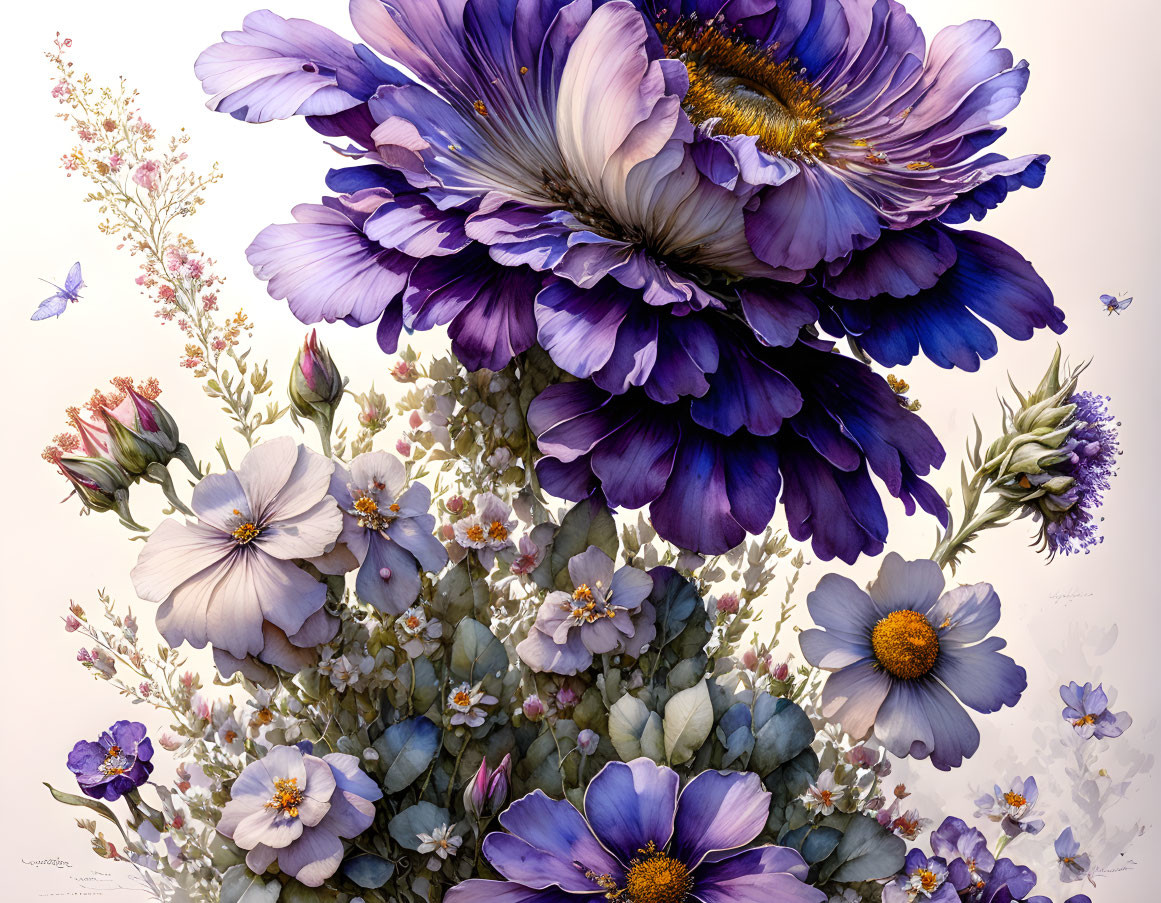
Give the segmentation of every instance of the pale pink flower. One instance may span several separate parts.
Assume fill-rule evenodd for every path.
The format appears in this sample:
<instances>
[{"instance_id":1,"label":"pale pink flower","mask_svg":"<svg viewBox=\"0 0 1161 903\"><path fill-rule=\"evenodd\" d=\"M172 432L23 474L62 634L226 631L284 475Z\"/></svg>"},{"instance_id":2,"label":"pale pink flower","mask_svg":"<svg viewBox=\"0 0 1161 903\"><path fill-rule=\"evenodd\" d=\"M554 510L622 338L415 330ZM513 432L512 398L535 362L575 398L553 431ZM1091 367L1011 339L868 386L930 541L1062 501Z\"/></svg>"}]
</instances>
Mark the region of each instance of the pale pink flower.
<instances>
[{"instance_id":1,"label":"pale pink flower","mask_svg":"<svg viewBox=\"0 0 1161 903\"><path fill-rule=\"evenodd\" d=\"M132 175L132 180L143 187L151 193L157 191L161 185L161 168L158 162L151 160L145 160L137 166Z\"/></svg>"}]
</instances>

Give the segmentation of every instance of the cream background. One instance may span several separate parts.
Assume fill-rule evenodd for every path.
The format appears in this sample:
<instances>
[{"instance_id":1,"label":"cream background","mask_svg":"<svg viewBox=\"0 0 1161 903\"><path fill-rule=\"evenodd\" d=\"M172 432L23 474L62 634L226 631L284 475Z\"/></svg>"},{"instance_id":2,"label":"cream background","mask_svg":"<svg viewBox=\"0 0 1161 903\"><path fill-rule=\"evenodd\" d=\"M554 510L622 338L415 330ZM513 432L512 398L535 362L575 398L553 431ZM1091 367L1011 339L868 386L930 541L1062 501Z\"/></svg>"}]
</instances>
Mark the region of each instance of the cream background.
<instances>
[{"instance_id":1,"label":"cream background","mask_svg":"<svg viewBox=\"0 0 1161 903\"><path fill-rule=\"evenodd\" d=\"M11 6L6 14L8 79L3 148L3 342L3 556L5 628L1 633L4 695L0 771L6 778L0 804L0 897L15 902L79 893L132 902L141 894L116 887L120 872L95 859L67 809L51 802L40 781L75 790L63 762L71 744L131 712L72 661L78 641L60 628L69 598L95 609L95 587L104 586L124 603L134 600L127 574L137 551L110 517L78 519L76 500L58 506L65 483L36 456L63 424L63 411L114 375L157 376L195 454L206 459L223 422L176 358L181 343L176 328L159 326L133 284L136 264L95 231L96 210L82 205L83 182L64 179L56 163L71 139L54 117L49 66L39 54L58 29L73 37L76 64L105 83L124 73L141 91L145 114L164 134L186 125L196 139L188 149L199 167L219 159L227 176L190 230L230 280L222 293L224 310L244 305L258 326L255 355L273 357L272 378L281 386L303 327L250 276L241 252L267 222L285 221L290 205L318 197L331 156L318 137L295 121L254 128L206 111L191 61L224 29L237 27L251 4L214 0L194 4L125 0L115 5L59 0ZM930 37L939 27L979 15L999 22L1006 46L1032 61L1032 83L998 148L1013 155L1045 150L1054 156L1044 188L1014 195L983 227L1019 247L1052 285L1071 325L1062 345L1074 358L1095 357L1086 385L1113 395L1127 453L1107 508L1106 543L1091 555L1046 566L1025 545L1023 524L986 537L961 572L963 581L990 580L1006 603L999 631L1030 673L1030 689L1019 707L982 719L983 745L969 766L951 776L917 767L925 796L942 797L945 809L970 817L972 789L1026 770L1041 750L1030 728L1059 718L1055 689L1060 680L1099 678L1120 690L1119 707L1131 709L1138 723L1121 743L1147 749L1156 740L1158 605L1156 550L1158 399L1155 376L1161 313L1157 215L1161 199L1153 155L1161 140L1155 82L1159 12L1146 0L1083 4L1070 0L913 1L910 6ZM941 489L956 481L960 446L975 413L992 430L1008 370L1022 386L1038 380L1056 339L1045 334L1030 343L1002 342L1000 354L974 376L917 364L904 372L949 451L949 462L935 481ZM336 325L320 332L356 388L391 386L371 332ZM1155 900L1158 831L1151 831L1131 851L1141 867L1103 879L1095 903ZM78 257L90 287L60 321L32 324L27 317L47 292L37 277L59 280ZM1121 638L1093 672L1058 654L1073 636L1089 636L1117 624ZM904 518L896 506L892 547L910 558L929 554L931 522ZM351 36L342 1L282 0L277 12L313 18ZM1118 819L1153 823L1158 780L1139 778ZM1097 304L1098 293L1123 290L1138 300L1125 315L1108 319ZM132 507L138 519L151 524L159 508L138 497ZM865 560L854 568L836 568L864 582L878 566ZM828 567L815 563L802 582L808 589ZM417 347L439 347L441 335L418 336ZM55 856L71 868L26 864ZM1049 843L1064 824L1051 820L1045 835ZM150 606L142 604L140 621L150 624Z\"/></svg>"}]
</instances>

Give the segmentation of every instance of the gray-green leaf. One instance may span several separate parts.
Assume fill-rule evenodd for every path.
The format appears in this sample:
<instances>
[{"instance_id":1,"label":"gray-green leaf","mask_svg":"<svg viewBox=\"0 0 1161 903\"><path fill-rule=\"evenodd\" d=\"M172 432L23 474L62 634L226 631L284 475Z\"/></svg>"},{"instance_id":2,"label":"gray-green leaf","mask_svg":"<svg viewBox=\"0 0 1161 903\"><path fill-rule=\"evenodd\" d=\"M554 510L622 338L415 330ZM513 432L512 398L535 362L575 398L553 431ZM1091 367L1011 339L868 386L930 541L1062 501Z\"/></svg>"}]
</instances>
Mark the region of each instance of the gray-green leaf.
<instances>
[{"instance_id":1,"label":"gray-green leaf","mask_svg":"<svg viewBox=\"0 0 1161 903\"><path fill-rule=\"evenodd\" d=\"M479 681L490 674L499 671L506 671L509 664L508 655L502 644L484 624L470 618L461 621L456 630L451 653L451 671L458 677L471 683Z\"/></svg>"},{"instance_id":2,"label":"gray-green leaf","mask_svg":"<svg viewBox=\"0 0 1161 903\"><path fill-rule=\"evenodd\" d=\"M664 712L664 739L666 759L672 764L679 764L690 759L708 737L713 725L713 708L706 682L702 681L672 696L666 704Z\"/></svg>"},{"instance_id":3,"label":"gray-green leaf","mask_svg":"<svg viewBox=\"0 0 1161 903\"><path fill-rule=\"evenodd\" d=\"M417 717L390 726L373 744L380 757L380 761L385 773L384 786L388 793L395 793L409 786L426 770L440 745L440 728L427 718Z\"/></svg>"}]
</instances>

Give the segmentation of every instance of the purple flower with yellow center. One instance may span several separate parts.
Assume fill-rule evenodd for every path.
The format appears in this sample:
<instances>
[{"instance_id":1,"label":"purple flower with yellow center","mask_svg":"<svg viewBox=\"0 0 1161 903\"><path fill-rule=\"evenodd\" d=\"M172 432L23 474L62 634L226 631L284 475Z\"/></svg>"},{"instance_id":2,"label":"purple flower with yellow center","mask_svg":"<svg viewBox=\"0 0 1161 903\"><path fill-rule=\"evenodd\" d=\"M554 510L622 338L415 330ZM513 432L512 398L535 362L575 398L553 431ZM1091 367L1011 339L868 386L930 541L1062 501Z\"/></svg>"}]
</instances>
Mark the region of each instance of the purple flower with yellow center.
<instances>
[{"instance_id":1,"label":"purple flower with yellow center","mask_svg":"<svg viewBox=\"0 0 1161 903\"><path fill-rule=\"evenodd\" d=\"M1054 843L1054 849L1058 859L1061 881L1068 883L1081 880L1089 873L1091 866L1091 858L1089 854L1081 852L1081 846L1075 837L1071 826L1064 829Z\"/></svg>"},{"instance_id":2,"label":"purple flower with yellow center","mask_svg":"<svg viewBox=\"0 0 1161 903\"><path fill-rule=\"evenodd\" d=\"M511 535L517 524L510 506L493 493L485 492L475 496L473 513L456 521L454 525L454 534L457 544L463 548L475 551L484 567L490 570L498 552L508 552L514 545Z\"/></svg>"},{"instance_id":3,"label":"purple flower with yellow center","mask_svg":"<svg viewBox=\"0 0 1161 903\"><path fill-rule=\"evenodd\" d=\"M903 872L892 882L884 887L882 898L884 903L911 903L931 901L935 903L958 903L959 897L954 886L950 882L947 864L939 857L928 857L920 849L913 849L907 855Z\"/></svg>"},{"instance_id":4,"label":"purple flower with yellow center","mask_svg":"<svg viewBox=\"0 0 1161 903\"><path fill-rule=\"evenodd\" d=\"M966 892L980 884L984 876L990 874L996 865L996 860L988 848L986 838L978 829L969 827L962 819L948 816L932 834L930 840L932 851L949 865L950 878L957 890Z\"/></svg>"},{"instance_id":5,"label":"purple flower with yellow center","mask_svg":"<svg viewBox=\"0 0 1161 903\"><path fill-rule=\"evenodd\" d=\"M418 482L408 483L405 466L397 457L385 450L356 455L347 467L336 465L330 481L330 493L343 513L343 525L338 544L331 554L311 562L326 573L342 573L358 567L355 591L360 600L387 614L401 614L414 603L421 589L421 572L436 573L448 562L446 550L434 536L435 518L429 512L431 500L429 488Z\"/></svg>"},{"instance_id":6,"label":"purple flower with yellow center","mask_svg":"<svg viewBox=\"0 0 1161 903\"><path fill-rule=\"evenodd\" d=\"M263 874L276 860L280 871L310 887L319 887L337 871L344 854L343 840L357 837L374 822L374 802L382 798L382 792L374 781L360 770L357 757L336 752L319 758L295 746L278 746L244 768L230 788L230 800L224 807L216 829L247 852L246 864L255 874Z\"/></svg>"},{"instance_id":7,"label":"purple flower with yellow center","mask_svg":"<svg viewBox=\"0 0 1161 903\"><path fill-rule=\"evenodd\" d=\"M1092 738L1107 739L1119 737L1133 722L1128 712L1112 713L1109 709L1109 701L1101 683L1094 688L1088 681L1083 687L1075 682L1071 682L1058 690L1065 705L1062 716L1082 739Z\"/></svg>"},{"instance_id":8,"label":"purple flower with yellow center","mask_svg":"<svg viewBox=\"0 0 1161 903\"><path fill-rule=\"evenodd\" d=\"M131 574L136 592L143 599L160 604L156 626L169 645L213 646L220 671L231 674L250 655L293 672L311 663L314 647L333 637L337 622L325 612L326 587L295 563L331 552L343 526L342 513L328 492L333 462L284 437L254 446L235 470L205 476L194 489L191 503L198 522L163 521L147 541Z\"/></svg>"},{"instance_id":9,"label":"purple flower with yellow center","mask_svg":"<svg viewBox=\"0 0 1161 903\"><path fill-rule=\"evenodd\" d=\"M980 735L964 705L984 714L1016 704L1027 684L1025 670L999 651L1007 644L1003 639L988 636L1000 618L1000 600L989 583L955 587L944 594L944 578L940 567L930 560L908 562L889 552L868 592L840 574L826 574L808 597L808 609L819 629L806 630L799 636L805 658L814 666L830 672L822 692L822 716L837 720L857 740L873 734L894 755L928 759L942 771L958 766L978 748Z\"/></svg>"},{"instance_id":10,"label":"purple flower with yellow center","mask_svg":"<svg viewBox=\"0 0 1161 903\"><path fill-rule=\"evenodd\" d=\"M567 568L574 590L552 592L547 595L526 638L517 645L517 654L533 671L572 675L589 668L595 655L626 654L636 658L655 636L654 607L648 599L654 587L654 579L646 572L628 565L615 569L615 562L600 548L591 545L584 552L570 559Z\"/></svg>"},{"instance_id":11,"label":"purple flower with yellow center","mask_svg":"<svg viewBox=\"0 0 1161 903\"><path fill-rule=\"evenodd\" d=\"M986 817L995 822L1000 822L1004 833L1010 837L1015 837L1022 833L1037 834L1044 828L1044 820L1033 817L1039 793L1037 784L1034 777L1023 779L1018 776L1011 782L1009 790L1002 790L999 785L995 785L993 795L985 795L976 800L977 817Z\"/></svg>"},{"instance_id":12,"label":"purple flower with yellow center","mask_svg":"<svg viewBox=\"0 0 1161 903\"><path fill-rule=\"evenodd\" d=\"M742 901L776 900L780 903L822 903L827 895L805 883L809 869L797 851L772 845L752 846L769 817L770 796L753 773L706 771L695 776L679 793L680 779L674 770L641 757L628 763L610 762L593 778L585 792L583 814L567 800L554 800L538 790L512 803L498 818L505 831L485 836L481 851L504 880L468 879L446 891L445 903L487 903L498 898L536 903L594 900L600 896L637 903L738 903Z\"/></svg>"},{"instance_id":13,"label":"purple flower with yellow center","mask_svg":"<svg viewBox=\"0 0 1161 903\"><path fill-rule=\"evenodd\" d=\"M91 798L115 801L145 783L155 766L151 761L153 748L144 724L122 720L114 724L94 741L77 741L68 757L67 767L76 777L81 791Z\"/></svg>"}]
</instances>

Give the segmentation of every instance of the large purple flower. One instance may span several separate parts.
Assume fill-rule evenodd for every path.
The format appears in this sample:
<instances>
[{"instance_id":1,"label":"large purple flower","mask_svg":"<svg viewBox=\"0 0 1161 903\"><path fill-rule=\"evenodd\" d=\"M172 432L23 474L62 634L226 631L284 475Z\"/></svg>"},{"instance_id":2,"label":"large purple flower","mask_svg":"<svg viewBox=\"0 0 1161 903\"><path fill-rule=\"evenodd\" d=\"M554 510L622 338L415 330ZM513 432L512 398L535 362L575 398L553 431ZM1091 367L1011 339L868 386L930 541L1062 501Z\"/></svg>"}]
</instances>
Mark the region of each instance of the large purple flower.
<instances>
[{"instance_id":1,"label":"large purple flower","mask_svg":"<svg viewBox=\"0 0 1161 903\"><path fill-rule=\"evenodd\" d=\"M826 574L808 597L809 614L822 629L808 629L799 636L804 656L812 665L831 672L822 691L823 715L840 721L845 730L860 740L873 732L893 755L929 759L942 771L957 767L978 748L980 735L963 705L986 714L1017 703L1027 683L1025 670L1000 652L1006 641L987 636L1000 620L1000 601L990 584L961 585L943 594L944 578L939 566L928 560L909 562L890 552L868 592L840 574Z\"/></svg>"},{"instance_id":2,"label":"large purple flower","mask_svg":"<svg viewBox=\"0 0 1161 903\"><path fill-rule=\"evenodd\" d=\"M445 903L489 903L498 899L526 903L582 903L604 894L619 894L638 903L680 903L688 898L707 903L822 903L826 894L804 883L808 868L797 851L771 845L750 846L765 827L771 798L753 773L706 771L694 777L679 794L680 779L676 772L642 757L628 763L610 762L591 781L585 793L583 815L566 800L553 800L538 790L514 802L498 819L507 833L490 833L483 841L483 853L505 880L469 879L446 891Z\"/></svg>"},{"instance_id":3,"label":"large purple flower","mask_svg":"<svg viewBox=\"0 0 1161 903\"><path fill-rule=\"evenodd\" d=\"M398 458L385 451L363 453L351 460L349 470L341 465L336 466L330 482L330 490L343 512L343 527L336 552L315 563L324 572L344 572L357 564L356 592L360 600L390 614L401 614L416 600L421 587L420 572L437 573L448 561L446 550L434 536L435 518L429 512L431 491L418 481L408 486L405 467Z\"/></svg>"},{"instance_id":4,"label":"large purple flower","mask_svg":"<svg viewBox=\"0 0 1161 903\"><path fill-rule=\"evenodd\" d=\"M862 553L879 554L887 535L887 518L870 473L874 473L911 514L918 506L942 519L947 515L938 493L919 478L943 460L943 450L924 421L901 405L885 381L858 362L820 347L766 348L739 343L732 349L713 332L690 332L684 377L706 381L696 362L711 354L723 362L702 398L658 405L645 390L614 396L585 381L552 386L533 402L528 417L543 455L536 468L545 490L575 501L599 490L611 505L636 509L648 504L653 525L663 537L687 549L716 555L766 528L781 500L793 538L812 541L818 556L852 562Z\"/></svg>"},{"instance_id":5,"label":"large purple flower","mask_svg":"<svg viewBox=\"0 0 1161 903\"><path fill-rule=\"evenodd\" d=\"M917 478L942 460L942 450L868 370L835 383L831 367L804 367L791 376L779 351L817 363L818 329L854 339L872 359L894 366L922 352L941 366L975 369L998 349L990 324L1021 340L1064 321L1046 285L1018 253L990 237L949 226L982 214L1019 186L1039 184L1047 158L976 155L1001 132L993 122L1016 106L1028 71L999 48L996 26L979 21L943 31L928 48L915 23L895 0L351 0L351 18L365 45L354 45L317 26L262 13L205 52L194 67L216 107L255 122L302 113L317 131L345 141L353 165L330 172L327 185L340 196L294 209L297 222L268 227L247 250L256 272L304 321L378 322L378 344L393 352L401 330L447 326L456 353L470 369L499 368L537 343L559 368L608 394L608 433L623 427L622 411L641 412L630 432L653 434L639 459L624 444L570 445L555 430L542 477L548 490L571 499L600 487L615 505L651 507L662 536L699 551L720 552L768 525L780 489L795 538L813 537L820 555L847 559L881 551L887 523L867 470L873 470L907 506L942 512L941 500ZM555 428L563 396L595 397L582 385L540 404L540 423ZM631 492L606 475L619 471L645 477ZM704 522L686 503L706 501Z\"/></svg>"},{"instance_id":6,"label":"large purple flower","mask_svg":"<svg viewBox=\"0 0 1161 903\"><path fill-rule=\"evenodd\" d=\"M572 675L589 668L595 655L613 653L638 657L645 646L655 638L654 608L648 598L654 587L653 578L645 571L626 565L614 571L614 561L598 547L589 545L588 550L568 560L568 572L574 587L573 592L555 591L547 595L526 638L517 645L517 654L534 671Z\"/></svg>"},{"instance_id":7,"label":"large purple flower","mask_svg":"<svg viewBox=\"0 0 1161 903\"><path fill-rule=\"evenodd\" d=\"M375 782L361 771L356 756L334 753L319 758L304 752L296 746L273 747L265 757L246 766L230 788L230 800L223 810L216 829L247 852L246 863L253 872L261 874L277 860L280 871L308 886L317 887L336 872L343 858L343 839L357 837L374 822L374 802L382 798L382 792Z\"/></svg>"},{"instance_id":8,"label":"large purple flower","mask_svg":"<svg viewBox=\"0 0 1161 903\"><path fill-rule=\"evenodd\" d=\"M234 671L248 655L296 672L311 648L332 638L336 623L325 611L326 587L296 564L297 560L318 557L333 549L343 526L343 514L328 493L333 462L284 437L254 447L235 470L204 477L194 489L191 504L198 522L163 521L147 541L131 574L136 592L143 599L161 604L157 617L158 630L173 648L186 641L197 648L212 644L220 667Z\"/></svg>"},{"instance_id":9,"label":"large purple flower","mask_svg":"<svg viewBox=\"0 0 1161 903\"><path fill-rule=\"evenodd\" d=\"M1077 735L1084 739L1095 737L1102 739L1119 737L1133 722L1128 712L1113 713L1109 709L1109 699L1100 683L1094 688L1089 681L1083 687L1074 681L1059 688L1060 697L1065 704L1062 716L1073 728Z\"/></svg>"},{"instance_id":10,"label":"large purple flower","mask_svg":"<svg viewBox=\"0 0 1161 903\"><path fill-rule=\"evenodd\" d=\"M152 762L153 748L144 724L121 719L100 735L97 741L77 741L68 757L67 764L69 770L75 774L80 788L86 796L113 801L145 783L154 767Z\"/></svg>"}]
</instances>

